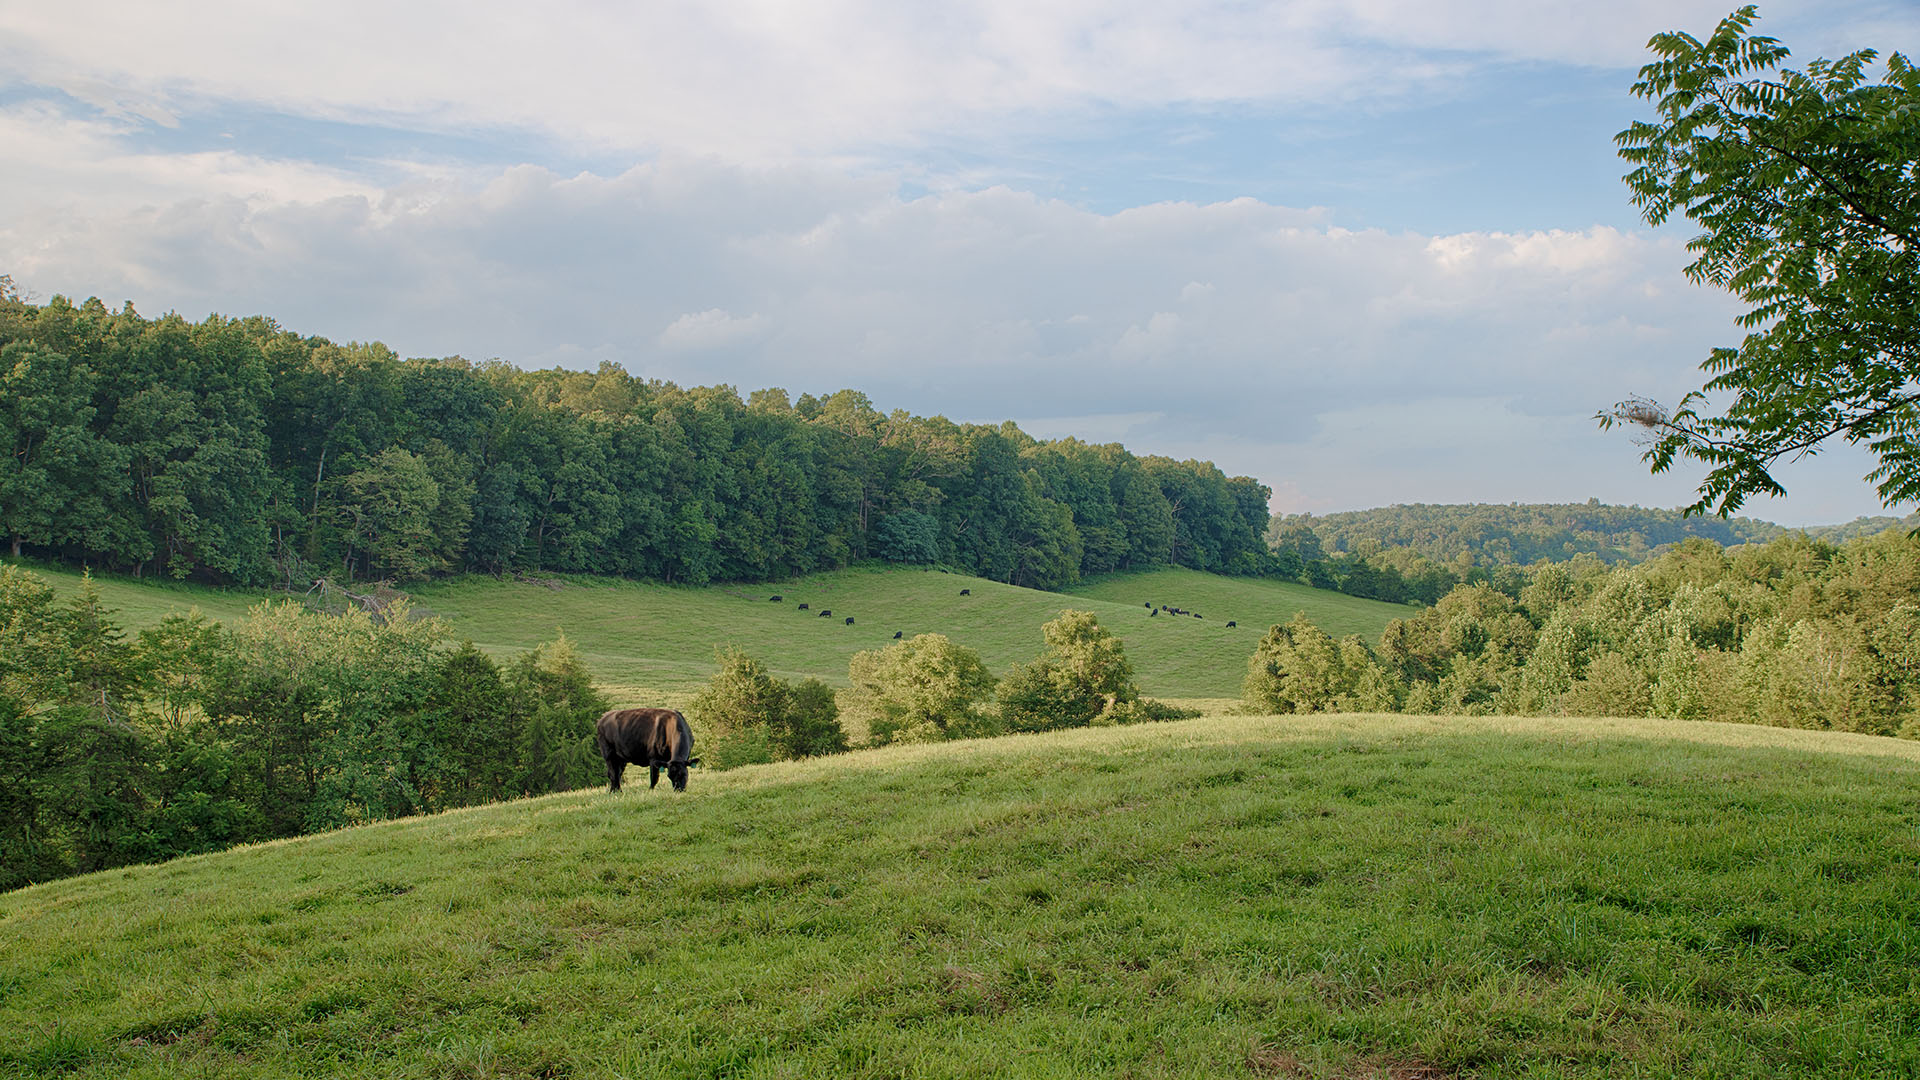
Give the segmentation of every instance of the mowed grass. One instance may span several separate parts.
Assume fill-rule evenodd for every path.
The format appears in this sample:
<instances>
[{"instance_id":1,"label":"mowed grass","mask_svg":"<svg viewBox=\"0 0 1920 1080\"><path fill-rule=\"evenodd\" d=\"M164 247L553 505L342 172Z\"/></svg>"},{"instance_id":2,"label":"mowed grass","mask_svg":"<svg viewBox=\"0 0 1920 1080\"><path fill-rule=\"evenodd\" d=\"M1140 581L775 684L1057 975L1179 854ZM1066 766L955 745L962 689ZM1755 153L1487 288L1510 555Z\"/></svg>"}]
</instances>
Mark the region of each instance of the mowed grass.
<instances>
[{"instance_id":1,"label":"mowed grass","mask_svg":"<svg viewBox=\"0 0 1920 1080\"><path fill-rule=\"evenodd\" d=\"M1920 1074L1920 745L1870 737L1667 722L1320 716L1237 717L886 750L695 777L688 793L588 791L386 824L51 883L0 896L0 1073L86 1077L1397 1077L1882 1077Z\"/></svg>"},{"instance_id":2,"label":"mowed grass","mask_svg":"<svg viewBox=\"0 0 1920 1080\"><path fill-rule=\"evenodd\" d=\"M1091 610L1122 639L1144 692L1172 699L1237 699L1249 657L1267 625L1303 610L1333 632L1377 636L1389 620L1413 610L1294 585L1176 571L1104 579L1085 594L1066 595L918 568L855 568L777 584L682 587L601 578L561 577L515 580L469 575L412 588L418 603L497 656L511 655L566 635L602 684L621 699L650 696L681 705L713 674L715 647L739 646L784 678L816 677L844 686L852 654L889 645L894 634L941 633L979 652L997 676L1043 650L1041 627L1069 606ZM223 621L240 617L259 594L150 584L96 577L105 600L135 629L195 605ZM1148 615L1147 598L1202 612L1204 619ZM36 569L64 591L77 586L77 573Z\"/></svg>"}]
</instances>

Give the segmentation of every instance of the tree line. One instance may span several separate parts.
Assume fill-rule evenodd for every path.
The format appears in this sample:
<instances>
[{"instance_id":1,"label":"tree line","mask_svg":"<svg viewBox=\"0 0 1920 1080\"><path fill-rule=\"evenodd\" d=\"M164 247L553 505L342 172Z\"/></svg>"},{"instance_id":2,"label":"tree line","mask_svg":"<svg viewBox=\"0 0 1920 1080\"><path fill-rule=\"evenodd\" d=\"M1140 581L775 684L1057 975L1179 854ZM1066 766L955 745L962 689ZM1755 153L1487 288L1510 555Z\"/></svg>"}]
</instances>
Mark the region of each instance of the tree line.
<instances>
[{"instance_id":1,"label":"tree line","mask_svg":"<svg viewBox=\"0 0 1920 1080\"><path fill-rule=\"evenodd\" d=\"M441 621L414 617L402 600L377 615L356 607L332 614L289 601L263 604L230 628L195 614L171 617L129 639L89 582L64 604L37 575L11 565L0 569L0 890L74 874L395 817L568 789L598 782L603 769L592 743L591 722L608 706L565 638L500 663L466 642L455 646Z\"/></svg>"},{"instance_id":2,"label":"tree line","mask_svg":"<svg viewBox=\"0 0 1920 1080\"><path fill-rule=\"evenodd\" d=\"M1268 631L1250 661L1244 698L1261 712L1404 711L1409 713L1671 717L1920 737L1920 539L1902 528L1836 545L1795 532L1767 543L1724 548L1703 539L1690 539L1640 564L1609 567L1593 555L1531 567L1512 596L1484 583L1458 586L1420 614L1390 623L1376 644L1354 636L1337 642L1303 617Z\"/></svg>"},{"instance_id":3,"label":"tree line","mask_svg":"<svg viewBox=\"0 0 1920 1080\"><path fill-rule=\"evenodd\" d=\"M1678 543L1697 538L1723 546L1768 542L1798 530L1813 539L1833 543L1872 536L1893 527L1920 528L1920 515L1861 517L1847 523L1794 530L1758 519L1703 517L1682 511L1606 505L1592 499L1582 504L1415 504L1327 514L1283 514L1272 517L1266 533L1276 572L1318 587L1388 602L1430 606L1458 585L1483 584L1517 598L1533 564L1589 557L1609 565L1641 563Z\"/></svg>"},{"instance_id":4,"label":"tree line","mask_svg":"<svg viewBox=\"0 0 1920 1080\"><path fill-rule=\"evenodd\" d=\"M1016 428L881 411L854 389L790 400L784 389L683 388L604 364L595 372L535 371L456 358L403 360L380 344L343 344L287 332L269 318L156 318L56 296L42 306L0 294L0 532L11 550L134 573L305 589L314 578L405 581L447 572L565 571L673 582L779 579L870 559L943 563L972 574L1043 589L1107 571L1174 565L1227 573L1266 573L1267 487L1204 462L1133 455L1122 446L1035 440Z\"/></svg>"}]
</instances>

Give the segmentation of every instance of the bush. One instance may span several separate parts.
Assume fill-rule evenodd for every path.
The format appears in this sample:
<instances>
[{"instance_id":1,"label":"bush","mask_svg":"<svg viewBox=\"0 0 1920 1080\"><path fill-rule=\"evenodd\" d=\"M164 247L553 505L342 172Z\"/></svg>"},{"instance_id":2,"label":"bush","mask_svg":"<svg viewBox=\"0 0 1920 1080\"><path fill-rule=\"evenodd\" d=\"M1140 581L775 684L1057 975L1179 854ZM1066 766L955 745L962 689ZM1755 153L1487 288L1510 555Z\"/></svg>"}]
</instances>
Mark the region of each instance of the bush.
<instances>
[{"instance_id":1,"label":"bush","mask_svg":"<svg viewBox=\"0 0 1920 1080\"><path fill-rule=\"evenodd\" d=\"M1399 680L1384 668L1356 635L1337 643L1301 613L1285 626L1275 625L1265 635L1250 658L1242 693L1247 706L1257 712L1294 713L1353 711L1394 711L1403 692Z\"/></svg>"},{"instance_id":2,"label":"bush","mask_svg":"<svg viewBox=\"0 0 1920 1080\"><path fill-rule=\"evenodd\" d=\"M849 709L866 721L874 744L935 741L997 733L997 726L978 704L992 693L995 681L976 652L937 634L922 634L881 649L858 653L850 661Z\"/></svg>"},{"instance_id":3,"label":"bush","mask_svg":"<svg viewBox=\"0 0 1920 1080\"><path fill-rule=\"evenodd\" d=\"M1031 732L1086 726L1105 726L1200 715L1197 710L1185 710L1141 698L1121 642L1089 612L1068 610L1042 628L1047 649L1031 663L1015 665L998 689L1002 722L1009 731Z\"/></svg>"},{"instance_id":4,"label":"bush","mask_svg":"<svg viewBox=\"0 0 1920 1080\"><path fill-rule=\"evenodd\" d=\"M713 734L715 748L711 760L717 769L845 751L847 742L832 689L817 679L808 679L796 686L769 675L760 663L737 648L729 648L716 654L719 670L688 707L689 716Z\"/></svg>"}]
</instances>

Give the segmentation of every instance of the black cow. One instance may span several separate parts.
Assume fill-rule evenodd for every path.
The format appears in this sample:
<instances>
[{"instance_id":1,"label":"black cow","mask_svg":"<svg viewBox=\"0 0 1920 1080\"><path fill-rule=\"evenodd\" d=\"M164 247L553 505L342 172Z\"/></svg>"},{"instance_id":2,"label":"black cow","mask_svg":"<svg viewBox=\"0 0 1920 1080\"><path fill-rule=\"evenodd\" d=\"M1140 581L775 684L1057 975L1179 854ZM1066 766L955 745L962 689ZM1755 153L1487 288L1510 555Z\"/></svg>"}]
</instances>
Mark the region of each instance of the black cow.
<instances>
[{"instance_id":1,"label":"black cow","mask_svg":"<svg viewBox=\"0 0 1920 1080\"><path fill-rule=\"evenodd\" d=\"M829 617L833 614L830 609L823 609L818 612L818 617Z\"/></svg>"},{"instance_id":2,"label":"black cow","mask_svg":"<svg viewBox=\"0 0 1920 1080\"><path fill-rule=\"evenodd\" d=\"M597 744L605 764L611 792L619 792L626 765L645 762L649 766L650 788L657 786L660 770L665 767L674 791L685 791L689 766L697 765L701 759L689 756L695 741L685 717L676 710L661 708L633 708L608 711L599 718L595 726Z\"/></svg>"},{"instance_id":3,"label":"black cow","mask_svg":"<svg viewBox=\"0 0 1920 1080\"><path fill-rule=\"evenodd\" d=\"M1232 628L1237 626L1237 622L1231 620L1226 623L1226 627Z\"/></svg>"},{"instance_id":4,"label":"black cow","mask_svg":"<svg viewBox=\"0 0 1920 1080\"><path fill-rule=\"evenodd\" d=\"M897 630L893 636L893 640L900 640L903 636L903 632Z\"/></svg>"},{"instance_id":5,"label":"black cow","mask_svg":"<svg viewBox=\"0 0 1920 1080\"><path fill-rule=\"evenodd\" d=\"M962 589L959 594L965 596L970 594L970 588L966 589Z\"/></svg>"},{"instance_id":6,"label":"black cow","mask_svg":"<svg viewBox=\"0 0 1920 1080\"><path fill-rule=\"evenodd\" d=\"M1151 602L1146 602L1144 606L1150 609L1154 608L1155 605Z\"/></svg>"},{"instance_id":7,"label":"black cow","mask_svg":"<svg viewBox=\"0 0 1920 1080\"><path fill-rule=\"evenodd\" d=\"M810 605L807 603L803 602L798 604L797 610L808 610Z\"/></svg>"},{"instance_id":8,"label":"black cow","mask_svg":"<svg viewBox=\"0 0 1920 1080\"><path fill-rule=\"evenodd\" d=\"M774 595L770 597L770 602L780 602L783 600L783 596L779 595Z\"/></svg>"},{"instance_id":9,"label":"black cow","mask_svg":"<svg viewBox=\"0 0 1920 1080\"><path fill-rule=\"evenodd\" d=\"M855 622L854 617L845 617L845 625L854 625Z\"/></svg>"},{"instance_id":10,"label":"black cow","mask_svg":"<svg viewBox=\"0 0 1920 1080\"><path fill-rule=\"evenodd\" d=\"M1149 610L1150 617L1157 617L1158 613L1158 610Z\"/></svg>"}]
</instances>

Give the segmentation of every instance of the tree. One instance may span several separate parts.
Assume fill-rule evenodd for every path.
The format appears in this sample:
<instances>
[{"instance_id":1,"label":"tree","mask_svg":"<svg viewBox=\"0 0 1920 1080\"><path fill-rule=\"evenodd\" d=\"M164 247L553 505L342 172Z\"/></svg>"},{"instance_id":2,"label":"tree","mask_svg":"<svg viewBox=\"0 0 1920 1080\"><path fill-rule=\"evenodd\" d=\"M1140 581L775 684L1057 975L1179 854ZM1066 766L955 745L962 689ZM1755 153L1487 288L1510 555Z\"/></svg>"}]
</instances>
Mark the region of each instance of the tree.
<instances>
[{"instance_id":1,"label":"tree","mask_svg":"<svg viewBox=\"0 0 1920 1080\"><path fill-rule=\"evenodd\" d=\"M111 548L112 515L107 506L108 487L126 463L125 453L96 436L91 428L95 379L88 367L58 352L17 342L0 350L0 533L10 539L12 557L19 558L23 543L50 546L77 541L90 552Z\"/></svg>"},{"instance_id":2,"label":"tree","mask_svg":"<svg viewBox=\"0 0 1920 1080\"><path fill-rule=\"evenodd\" d=\"M1112 723L1150 718L1139 710L1140 695L1121 640L1099 624L1093 613L1069 609L1042 627L1046 648L1033 663L1016 665L999 687L1003 719L1011 731L1034 731Z\"/></svg>"},{"instance_id":3,"label":"tree","mask_svg":"<svg viewBox=\"0 0 1920 1080\"><path fill-rule=\"evenodd\" d=\"M1727 16L1705 42L1678 31L1657 35L1648 43L1659 59L1642 68L1633 91L1659 105L1655 122L1636 122L1616 137L1621 156L1636 167L1626 178L1645 219L1657 227L1678 209L1705 229L1689 243L1688 279L1725 288L1752 307L1737 321L1749 331L1738 348L1715 348L1701 368L1713 376L1670 411L1645 398L1625 401L1597 416L1603 428L1628 421L1648 431L1645 459L1659 473L1684 456L1711 466L1689 511L1729 514L1752 495L1785 493L1769 471L1778 460L1812 454L1833 437L1868 446L1879 464L1867 477L1887 504L1920 498L1920 194L1920 75L1900 53L1888 56L1880 82L1869 81L1867 69L1878 55L1870 49L1767 77L1789 54L1775 39L1750 34L1757 13L1750 4ZM1707 395L1733 395L1724 412L1716 414Z\"/></svg>"},{"instance_id":4,"label":"tree","mask_svg":"<svg viewBox=\"0 0 1920 1080\"><path fill-rule=\"evenodd\" d=\"M735 646L716 651L717 672L687 708L692 719L716 737L712 760L721 768L841 752L848 748L832 689L817 679L807 679L796 686L770 675L761 663Z\"/></svg>"},{"instance_id":5,"label":"tree","mask_svg":"<svg viewBox=\"0 0 1920 1080\"><path fill-rule=\"evenodd\" d=\"M1391 711L1396 708L1400 687L1356 635L1338 643L1300 612L1286 625L1272 625L1250 658L1242 698L1253 710L1271 713L1301 713L1347 711Z\"/></svg>"},{"instance_id":6,"label":"tree","mask_svg":"<svg viewBox=\"0 0 1920 1080\"><path fill-rule=\"evenodd\" d=\"M865 719L874 743L924 742L992 733L986 718L980 712L979 703L991 694L995 681L976 652L939 634L921 634L877 650L856 653L849 662L849 711Z\"/></svg>"}]
</instances>

